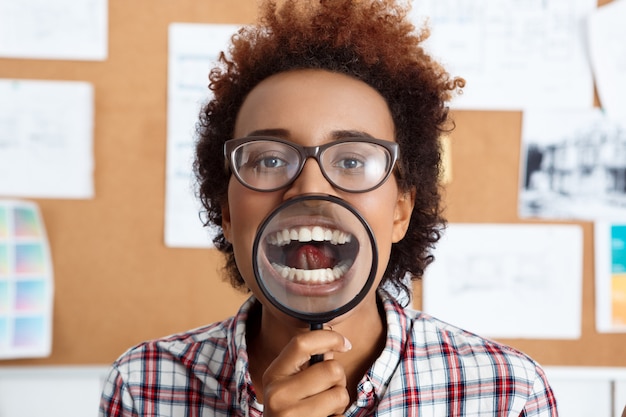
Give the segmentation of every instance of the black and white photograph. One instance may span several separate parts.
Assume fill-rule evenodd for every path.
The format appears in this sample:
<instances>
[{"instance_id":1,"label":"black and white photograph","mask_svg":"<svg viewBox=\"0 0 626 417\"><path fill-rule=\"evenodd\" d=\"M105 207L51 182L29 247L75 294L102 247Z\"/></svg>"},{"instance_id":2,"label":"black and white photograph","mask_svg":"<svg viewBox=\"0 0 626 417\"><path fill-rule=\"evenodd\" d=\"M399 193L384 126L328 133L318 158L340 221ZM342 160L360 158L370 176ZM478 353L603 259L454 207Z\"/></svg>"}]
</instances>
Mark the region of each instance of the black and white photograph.
<instances>
[{"instance_id":1,"label":"black and white photograph","mask_svg":"<svg viewBox=\"0 0 626 417\"><path fill-rule=\"evenodd\" d=\"M597 220L626 218L626 127L614 120L609 119L599 108L585 110L557 110L535 109L524 112L522 130L519 217L564 220Z\"/></svg>"}]
</instances>

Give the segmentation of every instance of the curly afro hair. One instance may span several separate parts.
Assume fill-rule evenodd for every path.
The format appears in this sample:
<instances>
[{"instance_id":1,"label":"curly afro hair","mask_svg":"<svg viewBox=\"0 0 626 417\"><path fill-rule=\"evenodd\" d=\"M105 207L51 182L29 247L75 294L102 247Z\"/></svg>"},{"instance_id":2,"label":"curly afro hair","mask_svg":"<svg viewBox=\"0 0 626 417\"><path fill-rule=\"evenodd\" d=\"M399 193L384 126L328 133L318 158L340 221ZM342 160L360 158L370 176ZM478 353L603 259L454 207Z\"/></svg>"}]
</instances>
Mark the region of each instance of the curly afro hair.
<instances>
[{"instance_id":1,"label":"curly afro hair","mask_svg":"<svg viewBox=\"0 0 626 417\"><path fill-rule=\"evenodd\" d=\"M464 86L464 79L452 77L424 51L421 44L429 35L427 28L417 31L407 17L409 7L390 0L323 0L315 1L285 0L279 7L275 1L267 0L261 6L258 24L241 28L232 38L229 54L221 53L219 65L211 70L209 77L213 98L206 104L201 112L197 128L196 156L194 169L199 186L199 196L206 211L205 226L214 226L217 231L213 244L226 255L226 272L234 288L244 288L245 284L236 266L232 246L222 234L221 205L226 202L230 172L224 167L223 146L225 141L232 138L237 115L247 94L260 82L273 74L296 69L319 69L345 74L365 82L379 92L387 101L396 129L396 140L400 147L399 168L396 173L400 189L415 193L415 205L406 236L392 247L391 254L381 285L391 285L401 294L412 295L404 277L421 278L427 265L433 261L431 250L440 237L445 221L442 214L441 193L439 178L441 160L440 135L449 128L447 100Z\"/></svg>"}]
</instances>

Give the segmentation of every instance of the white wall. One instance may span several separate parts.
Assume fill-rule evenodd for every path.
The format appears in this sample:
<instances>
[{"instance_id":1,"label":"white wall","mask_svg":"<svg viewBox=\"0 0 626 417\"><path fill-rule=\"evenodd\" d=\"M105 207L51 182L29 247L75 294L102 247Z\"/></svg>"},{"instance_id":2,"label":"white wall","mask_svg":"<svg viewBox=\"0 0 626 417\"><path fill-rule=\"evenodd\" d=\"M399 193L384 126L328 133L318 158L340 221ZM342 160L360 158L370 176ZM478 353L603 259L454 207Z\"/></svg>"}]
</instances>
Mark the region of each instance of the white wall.
<instances>
[{"instance_id":1,"label":"white wall","mask_svg":"<svg viewBox=\"0 0 626 417\"><path fill-rule=\"evenodd\" d=\"M107 367L0 367L0 417L97 417L99 400L102 383L107 372Z\"/></svg>"},{"instance_id":2,"label":"white wall","mask_svg":"<svg viewBox=\"0 0 626 417\"><path fill-rule=\"evenodd\" d=\"M103 379L107 374L108 367L0 367L0 417L97 417L100 392ZM549 367L545 367L559 404L560 417L619 417L626 406L626 368Z\"/></svg>"},{"instance_id":3,"label":"white wall","mask_svg":"<svg viewBox=\"0 0 626 417\"><path fill-rule=\"evenodd\" d=\"M556 395L559 407L559 415L565 417L620 417L626 405L626 368L567 367L546 367L546 373Z\"/></svg>"}]
</instances>

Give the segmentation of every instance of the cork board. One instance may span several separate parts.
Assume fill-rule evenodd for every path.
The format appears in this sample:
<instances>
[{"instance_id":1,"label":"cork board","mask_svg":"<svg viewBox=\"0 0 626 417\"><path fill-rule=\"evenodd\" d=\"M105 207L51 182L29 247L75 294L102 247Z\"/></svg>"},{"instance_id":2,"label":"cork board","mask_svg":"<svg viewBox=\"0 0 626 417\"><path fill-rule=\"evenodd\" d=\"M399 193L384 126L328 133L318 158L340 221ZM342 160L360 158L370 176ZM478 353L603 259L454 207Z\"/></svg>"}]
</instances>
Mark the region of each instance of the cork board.
<instances>
[{"instance_id":1,"label":"cork board","mask_svg":"<svg viewBox=\"0 0 626 417\"><path fill-rule=\"evenodd\" d=\"M49 365L108 364L131 345L147 339L182 331L224 318L234 313L245 297L221 279L222 257L215 250L166 248L163 242L165 187L167 84L167 27L171 22L226 23L248 23L255 19L256 0L180 0L173 2L146 0L109 0L109 57L101 62L0 59L0 77L51 80L79 80L93 83L95 91L95 198L91 200L35 200L40 206L51 244L55 276L54 327L52 356L40 359L3 361L0 365ZM452 222L522 223L517 214L517 190L521 112L457 111L452 113L457 126L451 137L452 180L446 187L447 218ZM584 233L582 337L578 340L501 340L524 351L546 365L626 366L626 334L597 334L594 321L593 223L581 222ZM415 306L420 307L421 286L417 283Z\"/></svg>"}]
</instances>

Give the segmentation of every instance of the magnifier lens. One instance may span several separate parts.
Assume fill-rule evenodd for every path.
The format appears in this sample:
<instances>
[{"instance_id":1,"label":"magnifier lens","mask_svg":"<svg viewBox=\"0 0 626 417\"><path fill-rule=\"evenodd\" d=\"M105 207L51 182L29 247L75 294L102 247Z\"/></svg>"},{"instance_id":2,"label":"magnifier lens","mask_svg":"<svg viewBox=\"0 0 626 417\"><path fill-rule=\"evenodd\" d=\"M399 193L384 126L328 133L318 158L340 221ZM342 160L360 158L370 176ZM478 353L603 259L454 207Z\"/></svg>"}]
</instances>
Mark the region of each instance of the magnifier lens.
<instances>
[{"instance_id":1,"label":"magnifier lens","mask_svg":"<svg viewBox=\"0 0 626 417\"><path fill-rule=\"evenodd\" d=\"M259 286L269 300L279 308L287 313L310 322L324 322L348 310L358 303L371 287L376 268L375 244L372 232L363 218L352 208L342 200L329 196L304 196L287 202L274 211L261 226L255 241L255 273Z\"/></svg>"}]
</instances>

